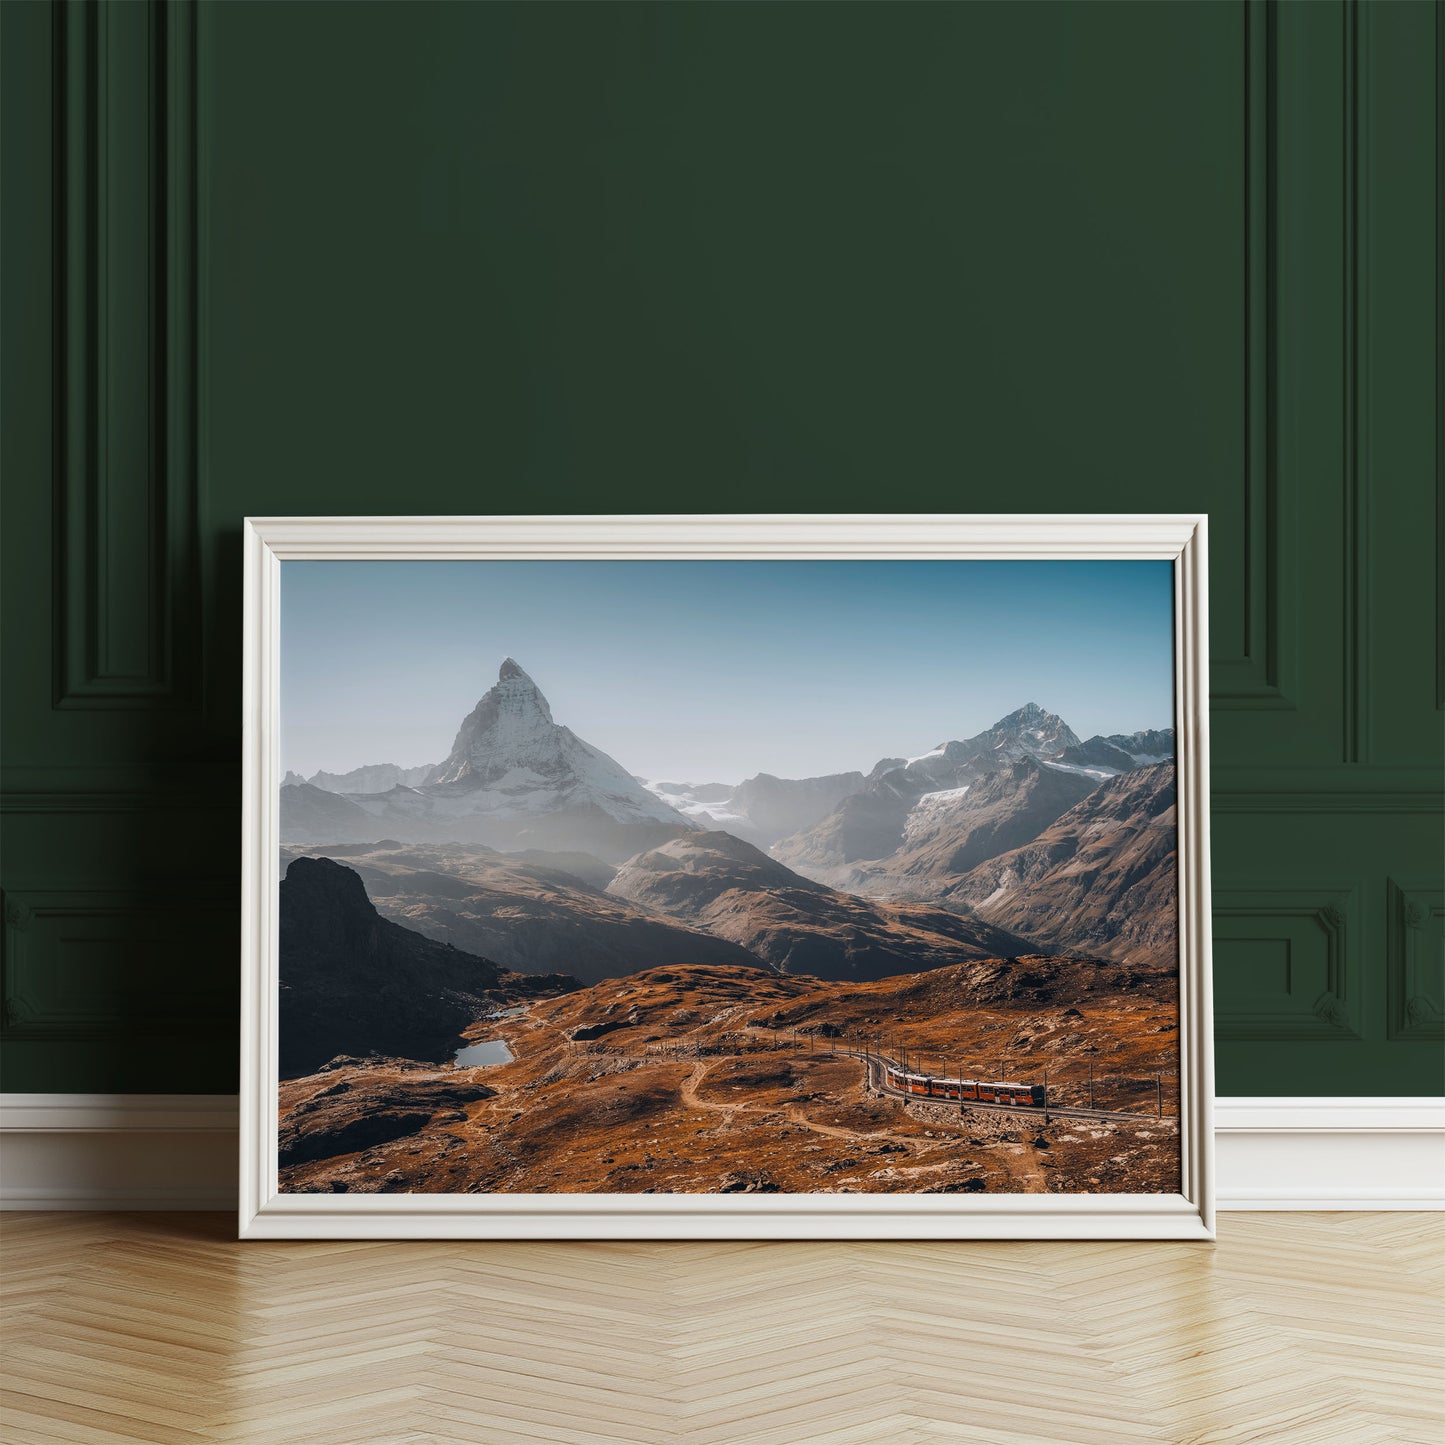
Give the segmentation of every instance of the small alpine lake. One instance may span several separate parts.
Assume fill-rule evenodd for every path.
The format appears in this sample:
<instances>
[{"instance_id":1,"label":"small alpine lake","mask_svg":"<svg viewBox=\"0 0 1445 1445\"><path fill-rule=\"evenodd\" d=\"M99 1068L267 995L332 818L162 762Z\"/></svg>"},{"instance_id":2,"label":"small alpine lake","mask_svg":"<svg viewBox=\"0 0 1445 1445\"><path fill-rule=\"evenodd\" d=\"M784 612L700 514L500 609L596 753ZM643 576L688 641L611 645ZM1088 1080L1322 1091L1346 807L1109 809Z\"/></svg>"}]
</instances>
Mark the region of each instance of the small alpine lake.
<instances>
[{"instance_id":1,"label":"small alpine lake","mask_svg":"<svg viewBox=\"0 0 1445 1445\"><path fill-rule=\"evenodd\" d=\"M500 1039L492 1039L469 1044L457 1051L453 1059L453 1067L478 1067L499 1065L511 1062L515 1058L505 1041Z\"/></svg>"}]
</instances>

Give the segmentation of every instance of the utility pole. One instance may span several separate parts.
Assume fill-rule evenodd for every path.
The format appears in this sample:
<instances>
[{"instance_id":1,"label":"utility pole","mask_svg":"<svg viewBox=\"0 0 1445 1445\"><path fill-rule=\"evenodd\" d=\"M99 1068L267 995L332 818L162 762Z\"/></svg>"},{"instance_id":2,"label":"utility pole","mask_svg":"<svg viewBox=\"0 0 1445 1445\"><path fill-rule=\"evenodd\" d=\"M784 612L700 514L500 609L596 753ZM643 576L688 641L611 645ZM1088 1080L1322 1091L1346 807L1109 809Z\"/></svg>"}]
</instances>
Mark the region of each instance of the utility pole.
<instances>
[{"instance_id":1,"label":"utility pole","mask_svg":"<svg viewBox=\"0 0 1445 1445\"><path fill-rule=\"evenodd\" d=\"M1050 1123L1048 1108L1048 1084L1047 1069L1043 1069L1043 1090L1044 1124Z\"/></svg>"}]
</instances>

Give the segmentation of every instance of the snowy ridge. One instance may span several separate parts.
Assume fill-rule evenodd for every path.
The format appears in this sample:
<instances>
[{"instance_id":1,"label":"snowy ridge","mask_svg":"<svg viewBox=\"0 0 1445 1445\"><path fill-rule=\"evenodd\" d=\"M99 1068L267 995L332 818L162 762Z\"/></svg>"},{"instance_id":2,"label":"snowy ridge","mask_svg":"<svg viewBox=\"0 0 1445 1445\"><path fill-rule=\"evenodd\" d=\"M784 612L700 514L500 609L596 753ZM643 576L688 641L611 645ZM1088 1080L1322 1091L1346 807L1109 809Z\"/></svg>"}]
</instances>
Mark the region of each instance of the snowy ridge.
<instances>
[{"instance_id":1,"label":"snowy ridge","mask_svg":"<svg viewBox=\"0 0 1445 1445\"><path fill-rule=\"evenodd\" d=\"M438 765L433 763L408 768L389 763L362 766L340 774L320 770L307 780L293 773L287 773L285 783L292 784L304 782L328 792L340 794L385 792L397 786L415 787L426 782L436 772Z\"/></svg>"},{"instance_id":2,"label":"snowy ridge","mask_svg":"<svg viewBox=\"0 0 1445 1445\"><path fill-rule=\"evenodd\" d=\"M1080 746L1079 739L1062 719L1032 702L1001 719L985 731L967 740L943 742L924 754L908 759L897 769L874 770L880 782L897 795L916 794L918 805L929 797L967 787L983 773L1030 757L1041 762L1051 761Z\"/></svg>"},{"instance_id":3,"label":"snowy ridge","mask_svg":"<svg viewBox=\"0 0 1445 1445\"><path fill-rule=\"evenodd\" d=\"M880 761L858 793L842 800L831 814L775 843L773 855L807 877L836 886L856 886L875 875L886 861L932 841L941 850L955 818L973 817L976 798L967 790L1024 763L1055 775L1070 775L1097 785L1140 767L1145 756L1173 756L1173 729L1091 737L1084 743L1060 717L1031 701L971 738L945 742L917 756Z\"/></svg>"}]
</instances>

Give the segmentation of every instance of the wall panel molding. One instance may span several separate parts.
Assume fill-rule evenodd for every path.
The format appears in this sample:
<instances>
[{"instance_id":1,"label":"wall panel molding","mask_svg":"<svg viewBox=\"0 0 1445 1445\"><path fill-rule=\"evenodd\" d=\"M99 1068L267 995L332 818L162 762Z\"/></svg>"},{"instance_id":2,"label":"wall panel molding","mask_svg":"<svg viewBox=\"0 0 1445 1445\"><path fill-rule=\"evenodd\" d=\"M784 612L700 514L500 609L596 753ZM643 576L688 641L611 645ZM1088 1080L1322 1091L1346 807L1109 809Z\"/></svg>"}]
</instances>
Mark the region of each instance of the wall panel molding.
<instances>
[{"instance_id":1,"label":"wall panel molding","mask_svg":"<svg viewBox=\"0 0 1445 1445\"><path fill-rule=\"evenodd\" d=\"M1359 1040L1357 938L1361 925L1361 886L1357 883L1278 882L1217 883L1214 890L1215 1034L1220 1041L1352 1041Z\"/></svg>"},{"instance_id":2,"label":"wall panel molding","mask_svg":"<svg viewBox=\"0 0 1445 1445\"><path fill-rule=\"evenodd\" d=\"M1371 376L1369 281L1370 212L1369 163L1370 151L1369 31L1371 7L1356 0L1345 0L1340 9L1343 28L1341 82L1343 121L1343 303L1342 307L1344 371L1342 471L1344 480L1342 583L1343 762L1368 763L1371 755L1371 701L1370 634L1371 630L1370 483L1369 467Z\"/></svg>"},{"instance_id":3,"label":"wall panel molding","mask_svg":"<svg viewBox=\"0 0 1445 1445\"><path fill-rule=\"evenodd\" d=\"M165 893L153 885L73 884L66 886L7 886L3 892L3 948L0 952L0 1041L74 1043L183 1034L196 1023L223 1015L234 986L226 971L195 967L213 939L226 936L235 907L235 891L228 881L180 879Z\"/></svg>"},{"instance_id":4,"label":"wall panel molding","mask_svg":"<svg viewBox=\"0 0 1445 1445\"><path fill-rule=\"evenodd\" d=\"M54 80L57 171L54 191L58 270L55 298L54 706L64 708L155 708L187 705L195 693L199 655L194 603L198 572L195 409L196 232L193 15L189 6L154 3L115 5L69 0L55 9Z\"/></svg>"},{"instance_id":5,"label":"wall panel molding","mask_svg":"<svg viewBox=\"0 0 1445 1445\"><path fill-rule=\"evenodd\" d=\"M68 767L13 766L0 769L0 814L42 815L52 813L152 813L178 810L238 811L240 802L239 760L233 767L173 763L165 767L75 765Z\"/></svg>"},{"instance_id":6,"label":"wall panel molding","mask_svg":"<svg viewBox=\"0 0 1445 1445\"><path fill-rule=\"evenodd\" d=\"M1433 247L1435 286L1434 349L1436 396L1445 386L1445 282L1445 228L1442 224L1442 212L1445 208L1445 20L1438 5L1434 9L1435 196L1436 200L1436 222ZM1445 712L1445 418L1440 414L1445 407L1438 403L1435 421L1435 572L1434 579L1435 621L1435 704L1437 712Z\"/></svg>"},{"instance_id":7,"label":"wall panel molding","mask_svg":"<svg viewBox=\"0 0 1445 1445\"><path fill-rule=\"evenodd\" d=\"M877 88L844 92L797 64L812 52L808 22L739 8L699 29L677 8L637 44L625 9L586 20L627 85L598 89L588 55L560 68L550 20L527 8L364 6L365 24L339 27L328 8L60 0L5 11L7 358L55 356L6 378L7 767L0 775L7 885L113 902L120 961L153 927L127 914L145 867L225 871L237 812L238 520L248 512L369 510L486 511L521 489L545 510L670 510L682 475L699 508L867 509L904 447L898 506L990 503L1011 467L1039 509L1097 508L1196 507L1216 515L1212 687L1216 871L1242 886L1279 876L1358 879L1341 946L1287 884L1275 918L1229 915L1249 902L1220 883L1221 967L1243 977L1290 946L1297 977L1283 999L1241 999L1221 973L1221 1082L1250 1089L1434 1087L1442 1054L1430 963L1408 909L1430 908L1445 801L1437 743L1445 692L1445 432L1436 422L1445 339L1438 198L1445 189L1445 13L1439 6L1225 0L1206 7L932 7L895 22L850 9L839 58ZM8 1050L7 1079L31 1088L228 1088L230 1063L204 1053L234 1013L230 901L199 913L194 969L224 985L192 1052L133 1050L108 1003L89 1043L32 1031ZM37 914L24 941L71 976L94 965L103 919ZM741 128L710 102L741 75L761 93ZM804 201L783 135L794 120L815 128ZM478 89L467 55L515 57L514 83ZM919 283L858 290L859 315L832 331L853 275ZM939 191L964 136L970 186ZM562 138L602 125L577 169ZM375 108L374 72L396 90L392 120ZM63 1031L64 999L40 994L40 1018ZM1344 956L1345 993L1325 986L1331 947ZM830 256L846 261L827 288L807 283ZM1000 55L960 89L956 63ZM181 893L160 886L153 904L163 919ZM914 225L869 227L915 205Z\"/></svg>"},{"instance_id":8,"label":"wall panel molding","mask_svg":"<svg viewBox=\"0 0 1445 1445\"><path fill-rule=\"evenodd\" d=\"M1439 879L1387 880L1387 958L1389 1007L1388 1038L1436 1042L1445 1037L1445 888Z\"/></svg>"},{"instance_id":9,"label":"wall panel molding","mask_svg":"<svg viewBox=\"0 0 1445 1445\"><path fill-rule=\"evenodd\" d=\"M1437 768L1371 765L1352 768L1332 767L1215 767L1212 774L1212 808L1215 814L1236 813L1265 814L1328 813L1412 814L1445 812L1445 778Z\"/></svg>"},{"instance_id":10,"label":"wall panel molding","mask_svg":"<svg viewBox=\"0 0 1445 1445\"><path fill-rule=\"evenodd\" d=\"M1242 4L1244 89L1243 205L1244 447L1241 459L1243 523L1242 589L1243 634L1234 644L1216 636L1211 651L1211 707L1226 710L1294 710L1292 632L1284 604L1295 588L1291 558L1286 555L1287 515L1280 498L1281 475L1276 450L1277 366L1275 279L1277 265L1275 199L1278 157L1277 96L1277 17L1274 3L1254 4Z\"/></svg>"}]
</instances>

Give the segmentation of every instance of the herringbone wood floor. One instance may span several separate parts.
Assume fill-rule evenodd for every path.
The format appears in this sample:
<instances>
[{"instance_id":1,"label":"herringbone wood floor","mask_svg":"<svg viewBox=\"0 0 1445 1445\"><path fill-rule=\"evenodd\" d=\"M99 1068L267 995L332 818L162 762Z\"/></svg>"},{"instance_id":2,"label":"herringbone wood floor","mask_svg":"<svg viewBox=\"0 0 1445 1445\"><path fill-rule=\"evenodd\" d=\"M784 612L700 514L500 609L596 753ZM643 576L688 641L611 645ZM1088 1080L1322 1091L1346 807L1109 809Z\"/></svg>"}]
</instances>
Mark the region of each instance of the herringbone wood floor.
<instances>
[{"instance_id":1,"label":"herringbone wood floor","mask_svg":"<svg viewBox=\"0 0 1445 1445\"><path fill-rule=\"evenodd\" d=\"M1445 1437L1440 1394L1445 1217L1401 1214L1225 1215L1219 1244L708 1244L244 1243L231 1240L232 1219L206 1215L5 1215L5 1392L0 1429L5 1442L263 1442L350 1445L432 1441L842 1445L1223 1442L1438 1445Z\"/></svg>"}]
</instances>

